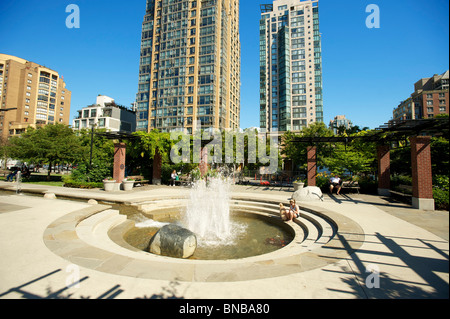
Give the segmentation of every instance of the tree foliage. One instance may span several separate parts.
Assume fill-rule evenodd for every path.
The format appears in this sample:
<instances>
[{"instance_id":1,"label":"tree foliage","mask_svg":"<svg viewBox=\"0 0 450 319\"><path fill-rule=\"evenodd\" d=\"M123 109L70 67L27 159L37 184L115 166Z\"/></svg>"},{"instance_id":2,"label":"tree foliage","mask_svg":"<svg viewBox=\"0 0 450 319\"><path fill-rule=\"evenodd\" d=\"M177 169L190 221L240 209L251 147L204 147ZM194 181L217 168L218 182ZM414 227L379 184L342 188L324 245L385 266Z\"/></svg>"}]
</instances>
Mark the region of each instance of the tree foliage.
<instances>
[{"instance_id":1,"label":"tree foliage","mask_svg":"<svg viewBox=\"0 0 450 319\"><path fill-rule=\"evenodd\" d=\"M357 173L366 173L373 172L376 168L376 144L366 142L362 139L349 140L347 143L321 143L317 144L317 163L319 168L327 168L334 173L341 174L348 173L352 174ZM335 136L332 130L328 129L324 123L315 123L304 129L299 133L286 132L282 138L283 148L282 154L287 158L293 161L295 166L301 170L305 171L307 164L307 148L310 143L305 143L293 142L298 137L331 137ZM373 133L366 128L360 129L357 125L351 129L342 129L337 133L342 137L362 137Z\"/></svg>"},{"instance_id":2,"label":"tree foliage","mask_svg":"<svg viewBox=\"0 0 450 319\"><path fill-rule=\"evenodd\" d=\"M77 168L73 170L71 178L76 182L89 182L97 183L101 182L104 178L112 175L114 156L114 144L112 140L109 140L103 136L96 133L105 133L107 131L103 129L93 131L86 129L84 129L76 133L76 134L79 139L82 146L82 155L76 160ZM91 160L91 141L92 143L92 163Z\"/></svg>"},{"instance_id":3,"label":"tree foliage","mask_svg":"<svg viewBox=\"0 0 450 319\"><path fill-rule=\"evenodd\" d=\"M303 129L300 133L286 132L282 137L281 144L282 142L282 149L281 154L288 159L292 160L294 164L294 167L297 167L301 170L306 170L307 162L306 160L307 156L307 146L314 146L308 144L310 143L295 142L295 139L299 137L330 137L334 136L333 131L326 127L325 123L317 122L312 124L308 127ZM319 168L325 166L324 158L325 159L331 151L330 146L320 145L317 150L317 160Z\"/></svg>"},{"instance_id":4,"label":"tree foliage","mask_svg":"<svg viewBox=\"0 0 450 319\"><path fill-rule=\"evenodd\" d=\"M8 149L8 155L13 158L33 163L46 163L50 165L49 174L50 176L52 164L64 164L73 163L83 155L83 147L80 140L69 126L58 124L53 125L47 125L36 129L29 126L26 132L19 136L11 137Z\"/></svg>"}]
</instances>

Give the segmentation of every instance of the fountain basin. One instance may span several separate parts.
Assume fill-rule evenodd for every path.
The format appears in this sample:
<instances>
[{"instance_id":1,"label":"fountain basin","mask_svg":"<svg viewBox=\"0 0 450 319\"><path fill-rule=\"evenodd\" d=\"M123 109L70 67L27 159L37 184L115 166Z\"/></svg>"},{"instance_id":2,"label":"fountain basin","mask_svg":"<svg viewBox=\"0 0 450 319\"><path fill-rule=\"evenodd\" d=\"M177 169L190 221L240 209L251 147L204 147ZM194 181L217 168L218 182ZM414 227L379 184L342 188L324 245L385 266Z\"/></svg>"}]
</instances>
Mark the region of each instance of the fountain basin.
<instances>
[{"instance_id":1,"label":"fountain basin","mask_svg":"<svg viewBox=\"0 0 450 319\"><path fill-rule=\"evenodd\" d=\"M244 210L234 209L231 214L231 218L234 231L229 239L219 242L209 242L201 238L198 238L197 248L193 256L188 259L193 260L224 260L245 258L269 253L282 248L290 244L295 236L295 232L291 227L274 216L268 216L261 214L253 214L249 213ZM181 213L178 218L166 218L166 214L162 213L162 218L153 215L156 220L151 219L136 225L143 225L140 227L133 227L124 234L124 240L132 246L143 251L149 252L149 243L152 237L166 224L174 224L183 227L182 221L185 217Z\"/></svg>"},{"instance_id":2,"label":"fountain basin","mask_svg":"<svg viewBox=\"0 0 450 319\"><path fill-rule=\"evenodd\" d=\"M303 210L302 217L294 223L286 223L296 234L290 245L270 253L241 259L223 260L185 260L154 255L142 251L128 244L123 237L135 224L110 206L96 205L66 215L55 221L46 229L43 239L49 250L72 263L97 271L136 278L191 282L228 282L254 280L288 275L323 267L347 257L359 248L364 242L364 233L359 225L352 220L335 212L320 208L301 205ZM238 207L251 214L259 214L272 218L278 218L278 202L244 195L232 198L232 208ZM145 204L152 202L154 209L150 214L172 214L175 201L182 202L186 199L173 197L149 199ZM143 203L134 203L138 206Z\"/></svg>"}]
</instances>

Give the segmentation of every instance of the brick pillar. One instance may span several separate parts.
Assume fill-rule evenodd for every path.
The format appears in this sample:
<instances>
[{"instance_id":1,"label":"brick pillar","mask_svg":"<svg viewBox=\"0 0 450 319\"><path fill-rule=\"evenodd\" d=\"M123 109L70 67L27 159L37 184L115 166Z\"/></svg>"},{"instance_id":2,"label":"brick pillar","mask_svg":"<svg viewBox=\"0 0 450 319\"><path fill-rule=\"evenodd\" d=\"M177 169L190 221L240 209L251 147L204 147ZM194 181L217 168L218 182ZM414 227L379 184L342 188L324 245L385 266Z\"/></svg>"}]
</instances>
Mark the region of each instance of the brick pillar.
<instances>
[{"instance_id":1,"label":"brick pillar","mask_svg":"<svg viewBox=\"0 0 450 319\"><path fill-rule=\"evenodd\" d=\"M155 152L155 155L153 161L153 169L152 184L155 185L161 185L162 181L162 157L160 154L158 148Z\"/></svg>"},{"instance_id":2,"label":"brick pillar","mask_svg":"<svg viewBox=\"0 0 450 319\"><path fill-rule=\"evenodd\" d=\"M317 165L317 147L313 146L309 146L307 149L307 180L308 186L316 186Z\"/></svg>"},{"instance_id":3,"label":"brick pillar","mask_svg":"<svg viewBox=\"0 0 450 319\"><path fill-rule=\"evenodd\" d=\"M431 141L431 137L427 136L416 136L410 138L411 148L411 161L412 173L413 195L412 203L414 208L426 210L434 210L435 208L433 196L432 173L431 158L431 149L430 145Z\"/></svg>"},{"instance_id":4,"label":"brick pillar","mask_svg":"<svg viewBox=\"0 0 450 319\"><path fill-rule=\"evenodd\" d=\"M390 196L390 191L389 193L390 187L390 145L378 145L377 148L378 172L378 194L382 196Z\"/></svg>"},{"instance_id":5,"label":"brick pillar","mask_svg":"<svg viewBox=\"0 0 450 319\"><path fill-rule=\"evenodd\" d=\"M113 177L119 185L120 184L121 184L125 177L125 171L126 149L126 144L124 143L117 143L116 145L115 143L114 160Z\"/></svg>"},{"instance_id":6,"label":"brick pillar","mask_svg":"<svg viewBox=\"0 0 450 319\"><path fill-rule=\"evenodd\" d=\"M288 176L292 178L294 175L294 168L293 161L288 159L285 159L284 162L284 171L287 172Z\"/></svg>"},{"instance_id":7,"label":"brick pillar","mask_svg":"<svg viewBox=\"0 0 450 319\"><path fill-rule=\"evenodd\" d=\"M203 177L207 174L208 168L208 151L207 147L203 147L201 150L200 157L200 161L199 168L201 173L201 177Z\"/></svg>"}]
</instances>

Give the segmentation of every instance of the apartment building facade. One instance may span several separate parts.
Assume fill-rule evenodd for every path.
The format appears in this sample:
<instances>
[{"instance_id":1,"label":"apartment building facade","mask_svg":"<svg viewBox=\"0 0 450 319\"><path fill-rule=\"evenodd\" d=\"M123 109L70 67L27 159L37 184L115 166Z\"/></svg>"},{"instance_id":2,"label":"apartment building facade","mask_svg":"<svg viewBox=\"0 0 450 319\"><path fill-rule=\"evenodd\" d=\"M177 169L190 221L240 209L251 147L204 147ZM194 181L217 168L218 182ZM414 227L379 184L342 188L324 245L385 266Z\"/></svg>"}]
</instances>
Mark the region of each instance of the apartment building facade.
<instances>
[{"instance_id":1,"label":"apartment building facade","mask_svg":"<svg viewBox=\"0 0 450 319\"><path fill-rule=\"evenodd\" d=\"M71 92L67 88L63 78L58 72L33 62L17 57L0 53L0 109L11 109L10 111L4 112L0 112L0 136L6 139L12 136L21 134L30 126L35 127L48 124L62 124L69 125L70 118Z\"/></svg>"},{"instance_id":2,"label":"apartment building facade","mask_svg":"<svg viewBox=\"0 0 450 319\"><path fill-rule=\"evenodd\" d=\"M445 73L434 75L428 78L423 78L416 82L414 86L414 93L395 108L393 112L393 120L421 119L428 118L432 118L440 114L449 114L449 69Z\"/></svg>"},{"instance_id":3,"label":"apartment building facade","mask_svg":"<svg viewBox=\"0 0 450 319\"><path fill-rule=\"evenodd\" d=\"M323 122L322 60L321 37L319 27L319 0L276 0L271 4L261 5L260 35L260 125L262 129L271 132L298 131L314 122Z\"/></svg>"},{"instance_id":4,"label":"apartment building facade","mask_svg":"<svg viewBox=\"0 0 450 319\"><path fill-rule=\"evenodd\" d=\"M333 120L331 120L329 124L329 128L332 129L335 134L337 134L340 128L343 127L346 129L349 129L354 126L351 120L347 119L345 115L336 115Z\"/></svg>"},{"instance_id":5,"label":"apartment building facade","mask_svg":"<svg viewBox=\"0 0 450 319\"><path fill-rule=\"evenodd\" d=\"M109 132L118 132L131 133L135 132L136 126L136 115L135 111L116 104L114 99L110 97L102 95L96 97L96 103L94 104L78 110L78 117L73 120L72 127L76 131L84 129L90 129L94 127L98 129L104 129Z\"/></svg>"},{"instance_id":6,"label":"apartment building facade","mask_svg":"<svg viewBox=\"0 0 450 319\"><path fill-rule=\"evenodd\" d=\"M239 26L239 0L147 0L147 9L142 28L141 53L138 94L136 99L137 109L137 130L149 131L155 129L165 132L176 130L192 133L197 127L198 122L204 128L239 128L240 120L240 49Z\"/></svg>"}]
</instances>

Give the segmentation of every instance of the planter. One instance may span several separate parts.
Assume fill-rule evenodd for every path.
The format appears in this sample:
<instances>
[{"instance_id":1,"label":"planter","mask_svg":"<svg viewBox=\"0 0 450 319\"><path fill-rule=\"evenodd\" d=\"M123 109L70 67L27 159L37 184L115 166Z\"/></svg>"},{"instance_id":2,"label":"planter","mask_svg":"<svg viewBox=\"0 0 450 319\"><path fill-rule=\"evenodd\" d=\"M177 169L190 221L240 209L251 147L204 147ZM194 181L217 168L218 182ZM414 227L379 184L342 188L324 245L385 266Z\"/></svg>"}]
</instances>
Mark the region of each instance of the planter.
<instances>
[{"instance_id":1,"label":"planter","mask_svg":"<svg viewBox=\"0 0 450 319\"><path fill-rule=\"evenodd\" d=\"M114 180L105 180L103 181L104 189L107 192L111 192L115 191L115 187L116 181Z\"/></svg>"},{"instance_id":2,"label":"planter","mask_svg":"<svg viewBox=\"0 0 450 319\"><path fill-rule=\"evenodd\" d=\"M305 183L295 182L293 184L294 188L294 192L299 190L303 188L304 188Z\"/></svg>"},{"instance_id":3,"label":"planter","mask_svg":"<svg viewBox=\"0 0 450 319\"><path fill-rule=\"evenodd\" d=\"M123 189L125 191L131 191L133 189L135 181L128 181L124 180L122 183Z\"/></svg>"}]
</instances>

